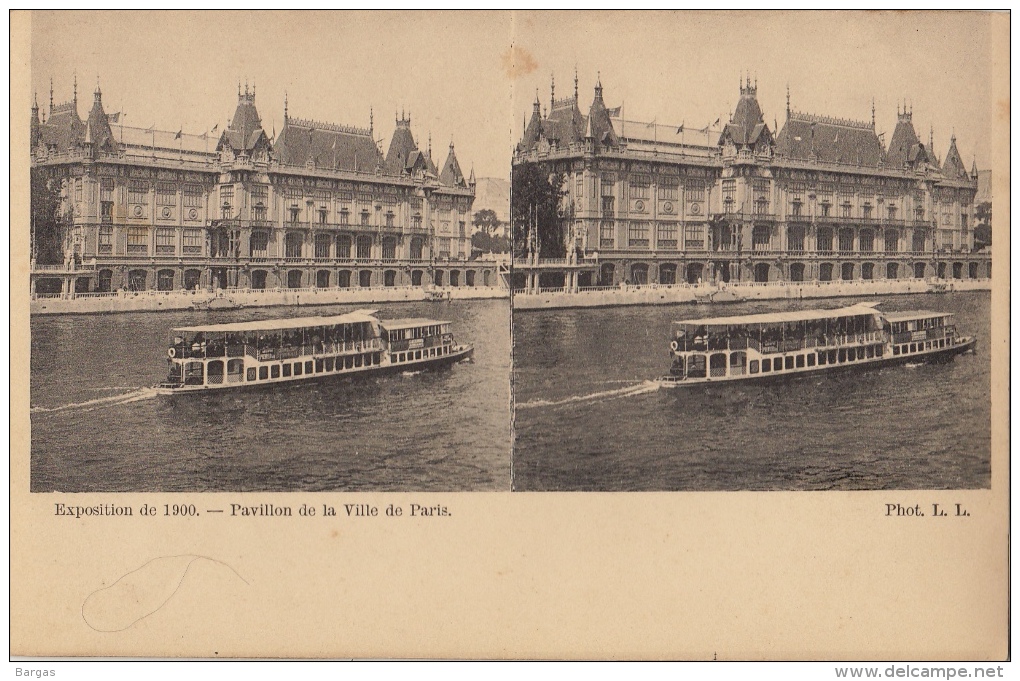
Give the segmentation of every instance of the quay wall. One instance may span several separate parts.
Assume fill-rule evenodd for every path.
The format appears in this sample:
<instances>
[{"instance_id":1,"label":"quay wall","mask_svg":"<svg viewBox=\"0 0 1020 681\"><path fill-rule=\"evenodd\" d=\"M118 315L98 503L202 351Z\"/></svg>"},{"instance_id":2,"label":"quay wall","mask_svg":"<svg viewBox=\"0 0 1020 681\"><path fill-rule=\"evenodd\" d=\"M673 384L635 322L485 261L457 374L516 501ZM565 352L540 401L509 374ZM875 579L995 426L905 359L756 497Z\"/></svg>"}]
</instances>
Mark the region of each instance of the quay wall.
<instances>
[{"instance_id":1,"label":"quay wall","mask_svg":"<svg viewBox=\"0 0 1020 681\"><path fill-rule=\"evenodd\" d=\"M129 292L123 291L111 294L91 294L44 296L36 296L30 303L31 314L74 314L143 311L182 310L192 309L196 304L204 305L218 299L224 304L232 303L243 307L304 306L335 304L371 304L387 302L420 301L427 299L427 289L409 286L398 287L351 289L289 289L255 290L231 289L214 292L206 291L151 291ZM501 287L443 287L429 290L453 300L499 298L509 298L509 290Z\"/></svg>"},{"instance_id":2,"label":"quay wall","mask_svg":"<svg viewBox=\"0 0 1020 681\"><path fill-rule=\"evenodd\" d=\"M558 290L526 293L514 291L513 310L525 310L633 305L667 305L681 303L712 302L737 302L749 300L800 299L903 294L914 293L991 290L991 279L939 280L888 280L841 282L779 282L715 285L661 285L601 287L573 292Z\"/></svg>"}]
</instances>

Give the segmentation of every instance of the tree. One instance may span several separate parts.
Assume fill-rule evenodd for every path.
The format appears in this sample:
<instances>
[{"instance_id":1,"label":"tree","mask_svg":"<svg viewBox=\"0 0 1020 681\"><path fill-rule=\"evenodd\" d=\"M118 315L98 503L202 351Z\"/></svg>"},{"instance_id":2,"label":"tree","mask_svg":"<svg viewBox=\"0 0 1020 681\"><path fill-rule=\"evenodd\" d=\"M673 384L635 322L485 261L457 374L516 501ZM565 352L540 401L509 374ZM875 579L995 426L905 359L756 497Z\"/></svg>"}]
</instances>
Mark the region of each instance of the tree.
<instances>
[{"instance_id":1,"label":"tree","mask_svg":"<svg viewBox=\"0 0 1020 681\"><path fill-rule=\"evenodd\" d=\"M976 251L992 244L992 233L991 229L992 211L992 204L989 202L982 202L975 207L974 217L977 223L974 229L974 247Z\"/></svg>"},{"instance_id":2,"label":"tree","mask_svg":"<svg viewBox=\"0 0 1020 681\"><path fill-rule=\"evenodd\" d=\"M55 181L48 179L42 169L32 167L30 177L31 224L32 234L32 255L38 264L63 264L67 233L67 227L70 223L70 214L62 214L59 188L55 186Z\"/></svg>"},{"instance_id":3,"label":"tree","mask_svg":"<svg viewBox=\"0 0 1020 681\"><path fill-rule=\"evenodd\" d=\"M509 252L509 241L505 236L491 235L483 231L479 231L472 234L472 251L479 254L488 253L505 253Z\"/></svg>"},{"instance_id":4,"label":"tree","mask_svg":"<svg viewBox=\"0 0 1020 681\"><path fill-rule=\"evenodd\" d=\"M473 220L473 225L479 230L487 235L491 235L498 231L499 227L503 224L493 210L489 209L484 209L474 213Z\"/></svg>"},{"instance_id":5,"label":"tree","mask_svg":"<svg viewBox=\"0 0 1020 681\"><path fill-rule=\"evenodd\" d=\"M511 204L511 240L514 257L525 258L531 253L537 243L539 258L562 258L566 257L563 218L559 214L559 205L563 194L562 187L566 177L559 174L551 174L534 164L524 164L514 169L512 179Z\"/></svg>"}]
</instances>

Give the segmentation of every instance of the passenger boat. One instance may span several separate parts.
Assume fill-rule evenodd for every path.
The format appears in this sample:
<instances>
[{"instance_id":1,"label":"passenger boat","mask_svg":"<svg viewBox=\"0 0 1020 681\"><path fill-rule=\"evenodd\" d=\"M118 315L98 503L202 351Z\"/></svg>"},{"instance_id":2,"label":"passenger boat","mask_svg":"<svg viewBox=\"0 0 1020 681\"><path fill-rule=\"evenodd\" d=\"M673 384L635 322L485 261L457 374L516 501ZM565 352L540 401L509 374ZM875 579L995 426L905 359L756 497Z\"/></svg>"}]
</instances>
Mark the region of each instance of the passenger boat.
<instances>
[{"instance_id":1,"label":"passenger boat","mask_svg":"<svg viewBox=\"0 0 1020 681\"><path fill-rule=\"evenodd\" d=\"M374 310L360 310L336 316L267 320L178 328L171 331L167 353L168 373L166 380L155 387L158 394L165 394L274 384L330 377L400 370L413 371L431 366L451 364L472 357L473 346L454 343L450 322L419 318L379 320Z\"/></svg>"},{"instance_id":2,"label":"passenger boat","mask_svg":"<svg viewBox=\"0 0 1020 681\"><path fill-rule=\"evenodd\" d=\"M829 371L841 368L876 366L912 362L943 362L974 348L975 338L958 335L951 313L920 311L883 313L873 304L859 304L838 309L797 311L688 320L673 323L670 347L673 360L669 374L657 380L662 387L677 387L694 384L763 379Z\"/></svg>"}]
</instances>

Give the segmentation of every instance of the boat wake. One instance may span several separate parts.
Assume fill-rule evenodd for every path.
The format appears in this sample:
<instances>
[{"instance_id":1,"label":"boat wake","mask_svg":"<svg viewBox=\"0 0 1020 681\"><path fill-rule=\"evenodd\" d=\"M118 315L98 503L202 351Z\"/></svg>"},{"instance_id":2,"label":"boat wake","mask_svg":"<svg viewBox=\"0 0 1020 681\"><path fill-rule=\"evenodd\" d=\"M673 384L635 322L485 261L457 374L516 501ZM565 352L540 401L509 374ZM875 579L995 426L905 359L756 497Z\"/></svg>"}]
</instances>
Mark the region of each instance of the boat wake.
<instances>
[{"instance_id":1,"label":"boat wake","mask_svg":"<svg viewBox=\"0 0 1020 681\"><path fill-rule=\"evenodd\" d=\"M423 370L418 370L416 371L407 371L401 372L401 376L406 377L411 377L419 375L423 373Z\"/></svg>"},{"instance_id":2,"label":"boat wake","mask_svg":"<svg viewBox=\"0 0 1020 681\"><path fill-rule=\"evenodd\" d=\"M585 403L629 397L654 392L660 389L660 385L656 382L650 381L642 381L642 382L622 388L569 397L559 400L544 400L540 399L517 404L516 409L527 409L543 407L553 407L576 403Z\"/></svg>"},{"instance_id":3,"label":"boat wake","mask_svg":"<svg viewBox=\"0 0 1020 681\"><path fill-rule=\"evenodd\" d=\"M157 393L154 388L136 388L128 392L76 403L72 403L53 407L44 407L38 406L30 408L31 413L38 413L59 412L72 410L79 411L90 411L94 409L122 405L155 397Z\"/></svg>"}]
</instances>

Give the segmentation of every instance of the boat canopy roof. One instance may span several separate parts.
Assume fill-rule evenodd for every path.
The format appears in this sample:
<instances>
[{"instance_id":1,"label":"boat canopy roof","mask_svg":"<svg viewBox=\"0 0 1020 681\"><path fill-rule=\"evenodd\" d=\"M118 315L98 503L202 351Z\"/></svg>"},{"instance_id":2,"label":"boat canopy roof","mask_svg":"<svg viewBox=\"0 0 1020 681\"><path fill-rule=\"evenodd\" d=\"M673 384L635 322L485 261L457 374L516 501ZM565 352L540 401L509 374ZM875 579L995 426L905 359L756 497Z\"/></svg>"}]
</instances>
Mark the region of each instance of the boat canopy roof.
<instances>
[{"instance_id":1,"label":"boat canopy roof","mask_svg":"<svg viewBox=\"0 0 1020 681\"><path fill-rule=\"evenodd\" d=\"M384 320L380 322L383 328L387 330L397 330L411 328L417 328L434 325L450 324L450 322L425 318L404 318L400 319Z\"/></svg>"},{"instance_id":2,"label":"boat canopy roof","mask_svg":"<svg viewBox=\"0 0 1020 681\"><path fill-rule=\"evenodd\" d=\"M871 305L858 304L851 306L835 309L811 310L799 310L771 313L685 320L673 323L677 325L698 326L737 326L778 324L807 321L882 314Z\"/></svg>"},{"instance_id":3,"label":"boat canopy roof","mask_svg":"<svg viewBox=\"0 0 1020 681\"><path fill-rule=\"evenodd\" d=\"M375 310L359 310L347 314L331 316L319 316L252 321L176 328L172 330L176 332L198 333L231 333L249 331L276 331L302 328L332 326L345 324L366 323L380 323L374 315Z\"/></svg>"},{"instance_id":4,"label":"boat canopy roof","mask_svg":"<svg viewBox=\"0 0 1020 681\"><path fill-rule=\"evenodd\" d=\"M884 317L891 322L905 321L919 319L944 318L952 317L953 313L919 310L913 311L901 311L884 313Z\"/></svg>"}]
</instances>

